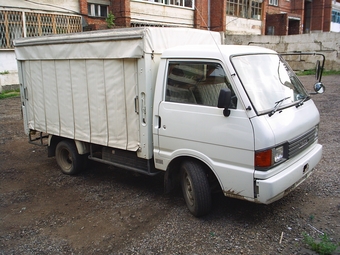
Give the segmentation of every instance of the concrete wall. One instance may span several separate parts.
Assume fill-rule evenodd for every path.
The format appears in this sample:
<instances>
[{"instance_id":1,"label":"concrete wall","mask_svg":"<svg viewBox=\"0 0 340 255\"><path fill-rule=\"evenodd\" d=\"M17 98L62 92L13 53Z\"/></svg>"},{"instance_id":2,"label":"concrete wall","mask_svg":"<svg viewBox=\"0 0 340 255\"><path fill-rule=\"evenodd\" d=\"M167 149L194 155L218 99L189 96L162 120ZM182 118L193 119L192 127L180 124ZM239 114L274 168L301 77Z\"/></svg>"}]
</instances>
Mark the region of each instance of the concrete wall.
<instances>
[{"instance_id":1,"label":"concrete wall","mask_svg":"<svg viewBox=\"0 0 340 255\"><path fill-rule=\"evenodd\" d=\"M267 36L245 35L226 35L225 44L244 45L254 45L272 49L280 53L305 52L315 52L324 54L326 58L325 66L325 70L333 70L340 71L340 33L325 32L323 33L316 33L295 35L283 36ZM304 57L300 58L294 57L296 58L290 58L289 62L294 70L307 70L314 69L316 58L314 57Z\"/></svg>"},{"instance_id":2,"label":"concrete wall","mask_svg":"<svg viewBox=\"0 0 340 255\"><path fill-rule=\"evenodd\" d=\"M14 50L1 50L0 53L0 94L1 92L3 87L5 88L9 88L13 85L19 84L19 82L17 72L17 62L15 57Z\"/></svg>"},{"instance_id":3,"label":"concrete wall","mask_svg":"<svg viewBox=\"0 0 340 255\"><path fill-rule=\"evenodd\" d=\"M15 56L14 50L1 50L0 53L0 72L11 71L16 71L17 69L17 64Z\"/></svg>"},{"instance_id":4,"label":"concrete wall","mask_svg":"<svg viewBox=\"0 0 340 255\"><path fill-rule=\"evenodd\" d=\"M249 19L231 16L226 16L226 33L229 35L236 34L240 35L240 33L245 34L257 35L261 35L261 28L262 24L261 20Z\"/></svg>"}]
</instances>

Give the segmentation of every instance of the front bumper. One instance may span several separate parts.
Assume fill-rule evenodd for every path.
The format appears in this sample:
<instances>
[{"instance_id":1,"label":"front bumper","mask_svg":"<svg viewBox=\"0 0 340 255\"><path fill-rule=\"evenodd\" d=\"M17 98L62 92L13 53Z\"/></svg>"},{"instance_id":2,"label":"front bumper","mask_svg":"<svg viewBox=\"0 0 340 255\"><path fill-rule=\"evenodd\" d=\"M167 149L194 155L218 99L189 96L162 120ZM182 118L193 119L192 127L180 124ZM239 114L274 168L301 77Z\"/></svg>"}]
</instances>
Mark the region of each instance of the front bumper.
<instances>
[{"instance_id":1,"label":"front bumper","mask_svg":"<svg viewBox=\"0 0 340 255\"><path fill-rule=\"evenodd\" d=\"M315 167L322 158L322 145L316 143L315 146L300 158L296 160L288 167L284 170L277 174L267 179L263 180L256 180L256 195L255 202L265 204L269 204L281 198L293 190L298 186L306 179L311 175Z\"/></svg>"}]
</instances>

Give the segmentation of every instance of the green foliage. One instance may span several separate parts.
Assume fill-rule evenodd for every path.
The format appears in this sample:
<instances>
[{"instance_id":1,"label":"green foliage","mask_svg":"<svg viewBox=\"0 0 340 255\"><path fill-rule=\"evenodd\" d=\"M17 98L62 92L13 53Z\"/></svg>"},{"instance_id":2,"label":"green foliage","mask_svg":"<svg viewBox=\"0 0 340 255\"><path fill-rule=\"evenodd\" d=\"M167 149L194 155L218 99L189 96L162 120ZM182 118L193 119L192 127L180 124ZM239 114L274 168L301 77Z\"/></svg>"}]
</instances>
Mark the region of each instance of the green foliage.
<instances>
[{"instance_id":1,"label":"green foliage","mask_svg":"<svg viewBox=\"0 0 340 255\"><path fill-rule=\"evenodd\" d=\"M110 12L107 17L106 20L107 26L108 28L112 28L115 24L114 22L115 20L115 16L111 13L113 12Z\"/></svg>"},{"instance_id":2,"label":"green foliage","mask_svg":"<svg viewBox=\"0 0 340 255\"><path fill-rule=\"evenodd\" d=\"M15 97L20 95L20 90L18 89L14 90L6 90L1 92L3 93L0 93L0 99L2 99L11 97Z\"/></svg>"},{"instance_id":3,"label":"green foliage","mask_svg":"<svg viewBox=\"0 0 340 255\"><path fill-rule=\"evenodd\" d=\"M9 71L5 70L6 71L0 72L0 75L4 75L9 74Z\"/></svg>"},{"instance_id":4,"label":"green foliage","mask_svg":"<svg viewBox=\"0 0 340 255\"><path fill-rule=\"evenodd\" d=\"M328 236L327 234L320 235L320 240L314 240L312 237L305 233L303 233L304 238L304 242L314 251L321 255L330 255L337 249L337 245L332 243L332 242Z\"/></svg>"},{"instance_id":5,"label":"green foliage","mask_svg":"<svg viewBox=\"0 0 340 255\"><path fill-rule=\"evenodd\" d=\"M295 73L299 76L310 75L315 75L315 70L305 70L303 71L298 71Z\"/></svg>"},{"instance_id":6,"label":"green foliage","mask_svg":"<svg viewBox=\"0 0 340 255\"><path fill-rule=\"evenodd\" d=\"M315 70L313 69L311 70L298 71L295 73L299 76L310 75L315 75ZM325 69L323 72L323 76L332 75L340 75L340 71L330 70L326 71Z\"/></svg>"},{"instance_id":7,"label":"green foliage","mask_svg":"<svg viewBox=\"0 0 340 255\"><path fill-rule=\"evenodd\" d=\"M328 71L323 71L323 75L340 75L340 71L330 70Z\"/></svg>"}]
</instances>

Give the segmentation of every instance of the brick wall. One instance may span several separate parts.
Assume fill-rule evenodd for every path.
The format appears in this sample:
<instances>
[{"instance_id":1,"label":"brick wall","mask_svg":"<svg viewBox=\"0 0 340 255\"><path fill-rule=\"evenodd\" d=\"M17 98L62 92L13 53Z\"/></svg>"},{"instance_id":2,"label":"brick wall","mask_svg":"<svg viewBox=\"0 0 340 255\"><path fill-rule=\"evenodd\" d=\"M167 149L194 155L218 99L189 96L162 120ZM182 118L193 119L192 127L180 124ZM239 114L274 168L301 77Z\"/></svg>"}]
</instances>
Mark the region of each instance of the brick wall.
<instances>
[{"instance_id":1,"label":"brick wall","mask_svg":"<svg viewBox=\"0 0 340 255\"><path fill-rule=\"evenodd\" d=\"M266 34L268 34L268 32L269 26L274 27L274 34L272 35L287 35L288 33L288 17L287 13L283 14L267 14L266 17Z\"/></svg>"},{"instance_id":2,"label":"brick wall","mask_svg":"<svg viewBox=\"0 0 340 255\"><path fill-rule=\"evenodd\" d=\"M283 0L279 0L279 8L280 12L285 12L289 13L291 12L293 8L291 8L291 1ZM294 1L294 6L295 4L295 0Z\"/></svg>"},{"instance_id":3,"label":"brick wall","mask_svg":"<svg viewBox=\"0 0 340 255\"><path fill-rule=\"evenodd\" d=\"M196 2L195 0L195 4L194 21L194 27L198 29L207 29L208 27L208 0L197 0Z\"/></svg>"},{"instance_id":4,"label":"brick wall","mask_svg":"<svg viewBox=\"0 0 340 255\"><path fill-rule=\"evenodd\" d=\"M226 1L211 1L210 16L210 24L211 22L210 26L212 31L222 31L222 32L226 30Z\"/></svg>"},{"instance_id":5,"label":"brick wall","mask_svg":"<svg viewBox=\"0 0 340 255\"><path fill-rule=\"evenodd\" d=\"M322 31L323 25L324 15L322 7L324 4L324 0L320 0L316 1L313 1L312 4L312 15L311 30L314 31Z\"/></svg>"},{"instance_id":6,"label":"brick wall","mask_svg":"<svg viewBox=\"0 0 340 255\"><path fill-rule=\"evenodd\" d=\"M210 0L210 25L209 23L208 4L208 0L196 0L195 3L194 26L195 28L202 29L208 29L209 24L210 26L210 30L215 31L225 31L226 27L226 1L222 1Z\"/></svg>"},{"instance_id":7,"label":"brick wall","mask_svg":"<svg viewBox=\"0 0 340 255\"><path fill-rule=\"evenodd\" d=\"M291 3L291 13L296 14L301 16L302 19L303 17L305 5L305 0L293 0L295 1L289 3ZM303 25L303 20L301 20L301 21Z\"/></svg>"},{"instance_id":8,"label":"brick wall","mask_svg":"<svg viewBox=\"0 0 340 255\"><path fill-rule=\"evenodd\" d=\"M130 0L115 0L110 2L112 2L112 12L115 16L115 25L118 27L130 27L131 20L130 7Z\"/></svg>"},{"instance_id":9,"label":"brick wall","mask_svg":"<svg viewBox=\"0 0 340 255\"><path fill-rule=\"evenodd\" d=\"M88 0L79 0L79 4L80 12L85 20L88 26L84 27L84 31L94 30L107 29L107 24L105 20L105 18L99 17L92 17L88 16L87 1ZM130 1L128 0L120 0L114 1L110 0L111 4L109 6L109 12L111 12L115 15L116 19L115 20L115 24L119 26L121 23L125 25L120 26L124 26L126 25L122 22L122 15L126 13L120 10L124 10L125 5L126 1L128 3L128 7L130 7Z\"/></svg>"},{"instance_id":10,"label":"brick wall","mask_svg":"<svg viewBox=\"0 0 340 255\"><path fill-rule=\"evenodd\" d=\"M317 1L313 1L312 4L311 26L310 30L313 31L318 31L329 32L330 30L331 12L332 4L332 0L321 0Z\"/></svg>"},{"instance_id":11,"label":"brick wall","mask_svg":"<svg viewBox=\"0 0 340 255\"><path fill-rule=\"evenodd\" d=\"M310 3L303 0L296 0L292 1L282 0L279 2L279 6L274 6L268 5L266 9L266 18L269 17L265 22L266 26L266 33L269 26L273 26L276 30L275 35L302 34L300 33L307 32L318 31L329 32L330 30L331 8L332 4L332 0L321 0L313 1ZM276 19L275 17L267 14L281 14L282 12L287 13L289 17L293 17L297 19L291 19L286 23L282 23L287 25L286 33L282 33L284 28L278 30L278 23L279 18ZM305 22L305 17L307 19Z\"/></svg>"},{"instance_id":12,"label":"brick wall","mask_svg":"<svg viewBox=\"0 0 340 255\"><path fill-rule=\"evenodd\" d=\"M330 30L331 21L332 13L332 0L327 0L325 1L324 12L324 16L323 31L325 32L329 32Z\"/></svg>"},{"instance_id":13,"label":"brick wall","mask_svg":"<svg viewBox=\"0 0 340 255\"><path fill-rule=\"evenodd\" d=\"M82 14L88 26L84 27L84 31L95 30L107 29L107 26L106 19L102 17L92 17L88 16L88 1L86 0L79 0L80 13ZM109 13L110 11L115 15L113 8L112 0L111 0L111 4L109 6ZM125 0L127 1L129 0Z\"/></svg>"}]
</instances>

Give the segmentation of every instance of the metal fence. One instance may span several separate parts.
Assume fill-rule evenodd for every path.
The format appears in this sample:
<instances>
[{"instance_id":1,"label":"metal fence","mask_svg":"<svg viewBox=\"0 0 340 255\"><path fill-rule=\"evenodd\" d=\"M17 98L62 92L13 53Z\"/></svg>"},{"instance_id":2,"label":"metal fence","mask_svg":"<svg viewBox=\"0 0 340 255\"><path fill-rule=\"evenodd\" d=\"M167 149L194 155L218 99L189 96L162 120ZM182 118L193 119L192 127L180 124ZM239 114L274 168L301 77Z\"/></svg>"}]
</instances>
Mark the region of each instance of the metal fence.
<instances>
[{"instance_id":1,"label":"metal fence","mask_svg":"<svg viewBox=\"0 0 340 255\"><path fill-rule=\"evenodd\" d=\"M53 34L73 33L82 31L81 17L72 15L52 14L46 13L28 12L18 11L0 10L0 49L14 49L13 40L22 37L32 37Z\"/></svg>"}]
</instances>

